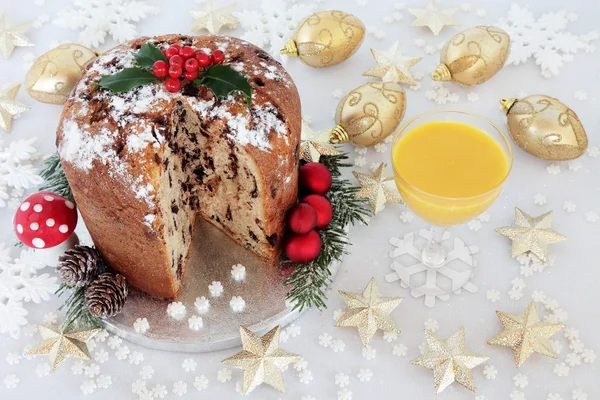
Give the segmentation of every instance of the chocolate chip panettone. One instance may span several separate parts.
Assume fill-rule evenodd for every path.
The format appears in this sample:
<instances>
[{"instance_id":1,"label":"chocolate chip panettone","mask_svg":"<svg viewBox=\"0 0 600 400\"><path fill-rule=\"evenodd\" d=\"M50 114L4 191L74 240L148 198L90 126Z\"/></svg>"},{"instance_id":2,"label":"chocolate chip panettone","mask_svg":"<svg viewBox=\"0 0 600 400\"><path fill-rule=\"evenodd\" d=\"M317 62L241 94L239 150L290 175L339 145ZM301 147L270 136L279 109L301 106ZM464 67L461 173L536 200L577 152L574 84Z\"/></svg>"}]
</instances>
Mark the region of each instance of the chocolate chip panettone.
<instances>
[{"instance_id":1,"label":"chocolate chip panettone","mask_svg":"<svg viewBox=\"0 0 600 400\"><path fill-rule=\"evenodd\" d=\"M109 50L91 63L66 102L57 133L59 155L80 211L97 248L112 267L127 277L129 283L150 294L166 298L177 298L183 278L196 215L208 220L240 244L272 263L279 258L286 211L297 201L298 152L301 124L300 100L296 87L282 66L262 50L244 41L230 37L166 35L152 38L142 37ZM163 50L173 44L211 51L220 48L226 55L225 62L247 77L252 87L251 106L238 91L218 100L206 87L188 83L175 93L167 91L163 82L147 84L121 94L95 87L102 75L110 75L136 65L132 54L147 42Z\"/></svg>"}]
</instances>

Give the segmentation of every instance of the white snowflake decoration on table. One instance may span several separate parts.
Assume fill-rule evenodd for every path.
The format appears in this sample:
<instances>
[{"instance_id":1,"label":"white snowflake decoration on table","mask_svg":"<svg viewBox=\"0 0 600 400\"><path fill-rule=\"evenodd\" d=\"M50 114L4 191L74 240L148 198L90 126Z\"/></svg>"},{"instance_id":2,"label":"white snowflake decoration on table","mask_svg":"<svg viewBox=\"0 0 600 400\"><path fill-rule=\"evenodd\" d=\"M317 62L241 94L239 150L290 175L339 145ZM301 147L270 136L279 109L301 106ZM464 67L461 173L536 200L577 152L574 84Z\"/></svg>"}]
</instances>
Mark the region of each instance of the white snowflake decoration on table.
<instances>
[{"instance_id":1,"label":"white snowflake decoration on table","mask_svg":"<svg viewBox=\"0 0 600 400\"><path fill-rule=\"evenodd\" d=\"M240 22L240 26L245 31L241 38L266 50L273 56L279 55L287 40L291 39L296 28L299 22L313 12L314 4L295 4L291 6L284 0L261 0L260 11L250 10L245 10L242 12L236 12L233 14ZM285 61L286 56L280 58Z\"/></svg>"},{"instance_id":2,"label":"white snowflake decoration on table","mask_svg":"<svg viewBox=\"0 0 600 400\"><path fill-rule=\"evenodd\" d=\"M6 207L11 193L13 198L22 196L22 190L36 187L42 184L43 180L38 174L39 170L32 164L39 159L39 155L34 145L36 138L12 141L7 147L3 147L3 141L0 141L0 208Z\"/></svg>"},{"instance_id":3,"label":"white snowflake decoration on table","mask_svg":"<svg viewBox=\"0 0 600 400\"><path fill-rule=\"evenodd\" d=\"M390 243L396 248L388 255L393 259L402 257L401 261L392 261L390 268L396 272L388 274L385 278L387 282L399 281L402 287L410 287L412 296L416 298L424 297L425 306L434 307L436 298L446 302L450 297L450 293L460 294L462 289L475 294L479 288L471 282L472 268L476 265L473 257L479 250L477 246L467 246L460 238L453 238L453 248L448 252L447 261L444 265L438 268L430 268L420 262L422 248L415 245L415 235L411 232L401 238L391 238ZM427 230L419 230L419 237L427 239L431 233ZM444 241L449 241L450 236L447 232L444 236Z\"/></svg>"},{"instance_id":4,"label":"white snowflake decoration on table","mask_svg":"<svg viewBox=\"0 0 600 400\"><path fill-rule=\"evenodd\" d=\"M583 35L575 35L565 30L570 20L564 10L556 12L547 13L536 19L529 10L516 4L512 4L507 17L499 20L496 24L506 31L511 37L511 50L507 63L517 65L524 63L531 58L540 66L542 75L547 78L557 75L564 63L572 60L574 54L582 50L589 52L594 51L594 46L589 43L599 37L598 32L593 32Z\"/></svg>"},{"instance_id":5,"label":"white snowflake decoration on table","mask_svg":"<svg viewBox=\"0 0 600 400\"><path fill-rule=\"evenodd\" d=\"M407 346L401 343L394 345L393 349L392 354L396 356L403 357L407 355L408 348L407 347Z\"/></svg>"},{"instance_id":6,"label":"white snowflake decoration on table","mask_svg":"<svg viewBox=\"0 0 600 400\"><path fill-rule=\"evenodd\" d=\"M110 34L115 41L120 43L133 39L138 36L134 22L138 22L149 15L155 15L159 13L159 8L140 0L75 0L72 6L68 6L57 13L57 18L52 22L60 27L75 30L80 30L78 41L84 46L97 48L105 42L106 35Z\"/></svg>"}]
</instances>

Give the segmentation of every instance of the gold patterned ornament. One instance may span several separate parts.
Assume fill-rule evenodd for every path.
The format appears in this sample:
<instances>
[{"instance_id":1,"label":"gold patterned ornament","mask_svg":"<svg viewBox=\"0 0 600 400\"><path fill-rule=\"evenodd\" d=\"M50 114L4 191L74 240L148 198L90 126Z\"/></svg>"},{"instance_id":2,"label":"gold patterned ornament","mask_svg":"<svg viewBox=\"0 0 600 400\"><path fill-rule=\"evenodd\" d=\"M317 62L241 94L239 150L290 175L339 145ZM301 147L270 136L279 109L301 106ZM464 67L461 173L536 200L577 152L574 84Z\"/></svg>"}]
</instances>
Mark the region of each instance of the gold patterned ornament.
<instances>
[{"instance_id":1,"label":"gold patterned ornament","mask_svg":"<svg viewBox=\"0 0 600 400\"><path fill-rule=\"evenodd\" d=\"M6 13L3 13L0 19L0 51L7 60L12 53L15 47L24 47L35 46L26 35L26 33L32 25L30 22L14 25L10 22Z\"/></svg>"},{"instance_id":2,"label":"gold patterned ornament","mask_svg":"<svg viewBox=\"0 0 600 400\"><path fill-rule=\"evenodd\" d=\"M514 141L520 148L537 157L548 160L568 160L577 158L584 153L588 145L588 140L586 132L576 113L557 99L546 95L537 94L520 99L504 99L500 101L507 118L509 132Z\"/></svg>"},{"instance_id":3,"label":"gold patterned ornament","mask_svg":"<svg viewBox=\"0 0 600 400\"><path fill-rule=\"evenodd\" d=\"M339 291L346 303L348 308L337 320L335 326L338 327L356 327L358 331L363 344L367 346L375 334L378 329L388 332L400 333L400 330L389 314L400 304L403 299L398 297L382 297L374 277L369 282L362 293L358 293Z\"/></svg>"},{"instance_id":4,"label":"gold patterned ornament","mask_svg":"<svg viewBox=\"0 0 600 400\"><path fill-rule=\"evenodd\" d=\"M63 44L43 54L34 62L27 75L25 85L28 92L33 98L41 102L55 104L63 104L74 86L79 80L86 66L97 57L97 53L83 46L76 44Z\"/></svg>"},{"instance_id":5,"label":"gold patterned ornament","mask_svg":"<svg viewBox=\"0 0 600 400\"><path fill-rule=\"evenodd\" d=\"M361 197L368 198L372 212L376 215L385 208L385 204L389 201L404 204L403 200L398 192L393 178L386 176L385 170L387 165L385 163L381 163L373 175L352 171L361 189L356 194L357 197Z\"/></svg>"},{"instance_id":6,"label":"gold patterned ornament","mask_svg":"<svg viewBox=\"0 0 600 400\"><path fill-rule=\"evenodd\" d=\"M279 348L280 338L280 326L277 326L263 336L259 337L245 327L240 327L240 333L242 341L242 351L229 358L222 361L224 364L243 370L243 379L241 391L243 395L248 394L262 383L266 383L281 392L285 391L282 374L282 371L285 366L293 362L302 359L299 355L287 352Z\"/></svg>"},{"instance_id":7,"label":"gold patterned ornament","mask_svg":"<svg viewBox=\"0 0 600 400\"><path fill-rule=\"evenodd\" d=\"M541 322L534 303L532 302L528 306L521 314L517 315L496 311L497 314L505 329L498 335L487 342L491 345L497 345L511 347L514 355L516 366L520 367L534 352L552 358L558 358L549 338L563 328L565 324L559 323L555 323Z\"/></svg>"},{"instance_id":8,"label":"gold patterned ornament","mask_svg":"<svg viewBox=\"0 0 600 400\"><path fill-rule=\"evenodd\" d=\"M328 67L341 63L353 55L362 44L365 34L365 27L361 20L351 14L336 10L329 10L315 13L306 18L298 25L293 39L287 42L281 54L298 58L305 63L315 68Z\"/></svg>"},{"instance_id":9,"label":"gold patterned ornament","mask_svg":"<svg viewBox=\"0 0 600 400\"><path fill-rule=\"evenodd\" d=\"M321 156L328 156L342 154L334 146L330 144L329 139L330 129L327 129L315 132L303 119L302 122L301 138L300 151L300 159L301 159L307 162L319 162Z\"/></svg>"},{"instance_id":10,"label":"gold patterned ornament","mask_svg":"<svg viewBox=\"0 0 600 400\"><path fill-rule=\"evenodd\" d=\"M89 360L91 359L89 353L86 343L102 330L97 328L66 333L61 331L54 330L45 326L39 325L39 332L43 339L41 343L35 346L24 354L28 356L41 355L49 355L51 364L51 372L55 372L59 365L69 356Z\"/></svg>"},{"instance_id":11,"label":"gold patterned ornament","mask_svg":"<svg viewBox=\"0 0 600 400\"><path fill-rule=\"evenodd\" d=\"M465 329L461 326L458 331L448 338L445 339L429 331L425 331L426 343L426 347L421 357L411 361L411 364L421 366L433 370L435 392L438 394L455 381L475 393L476 389L471 371L475 367L487 361L490 357L482 354L475 353L467 349L465 341Z\"/></svg>"},{"instance_id":12,"label":"gold patterned ornament","mask_svg":"<svg viewBox=\"0 0 600 400\"><path fill-rule=\"evenodd\" d=\"M21 85L17 84L4 90L0 91L0 128L7 132L10 132L12 123L12 118L16 115L25 112L31 108L16 100L16 96Z\"/></svg>"},{"instance_id":13,"label":"gold patterned ornament","mask_svg":"<svg viewBox=\"0 0 600 400\"><path fill-rule=\"evenodd\" d=\"M454 9L446 9L448 10L441 9L435 5L433 0L430 0L425 9L409 9L408 11L416 17L411 24L411 26L422 27L428 27L436 37L445 26L457 26L461 24L452 17L456 10Z\"/></svg>"},{"instance_id":14,"label":"gold patterned ornament","mask_svg":"<svg viewBox=\"0 0 600 400\"><path fill-rule=\"evenodd\" d=\"M406 108L406 95L400 84L391 82L370 82L354 89L341 100L336 110L335 119L337 125L332 129L330 141L336 144L345 143L349 141L362 146L371 146L380 142L396 130L404 116Z\"/></svg>"},{"instance_id":15,"label":"gold patterned ornament","mask_svg":"<svg viewBox=\"0 0 600 400\"><path fill-rule=\"evenodd\" d=\"M417 84L410 72L410 68L420 61L422 57L408 57L403 55L398 41L393 44L391 48L385 52L371 48L371 52L377 64L377 66L364 73L363 76L369 76L381 78L383 82L388 82L403 83L411 85Z\"/></svg>"},{"instance_id":16,"label":"gold patterned ornament","mask_svg":"<svg viewBox=\"0 0 600 400\"><path fill-rule=\"evenodd\" d=\"M448 41L442 49L440 57L440 64L432 75L432 79L436 81L450 81L467 86L478 85L490 79L503 67L510 53L510 36L500 28L492 26L476 26L459 32Z\"/></svg>"},{"instance_id":17,"label":"gold patterned ornament","mask_svg":"<svg viewBox=\"0 0 600 400\"><path fill-rule=\"evenodd\" d=\"M214 2L210 0L207 6L204 10L190 10L190 14L195 20L194 24L190 30L190 32L206 29L213 35L219 33L223 26L230 28L234 28L240 23L234 16L233 18L232 11L238 3L232 3L219 7L215 7Z\"/></svg>"},{"instance_id":18,"label":"gold patterned ornament","mask_svg":"<svg viewBox=\"0 0 600 400\"><path fill-rule=\"evenodd\" d=\"M552 216L553 212L551 211L534 218L528 215L515 206L515 220L514 225L505 227L497 228L495 231L512 240L511 253L512 258L527 252L531 252L544 262L548 262L548 245L569 239L551 228Z\"/></svg>"}]
</instances>

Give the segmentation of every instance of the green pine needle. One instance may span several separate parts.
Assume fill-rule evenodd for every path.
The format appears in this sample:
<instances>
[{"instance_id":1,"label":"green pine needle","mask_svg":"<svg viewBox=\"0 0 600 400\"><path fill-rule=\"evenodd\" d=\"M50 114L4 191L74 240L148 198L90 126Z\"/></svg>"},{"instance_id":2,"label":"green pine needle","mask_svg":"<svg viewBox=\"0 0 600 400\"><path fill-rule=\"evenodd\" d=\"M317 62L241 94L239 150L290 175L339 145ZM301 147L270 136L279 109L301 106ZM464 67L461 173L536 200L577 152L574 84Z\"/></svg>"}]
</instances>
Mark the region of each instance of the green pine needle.
<instances>
[{"instance_id":1,"label":"green pine needle","mask_svg":"<svg viewBox=\"0 0 600 400\"><path fill-rule=\"evenodd\" d=\"M44 162L43 168L40 175L44 180L44 184L40 188L40 190L46 190L64 197L75 203L73 194L59 159L58 154L53 154L47 158Z\"/></svg>"}]
</instances>

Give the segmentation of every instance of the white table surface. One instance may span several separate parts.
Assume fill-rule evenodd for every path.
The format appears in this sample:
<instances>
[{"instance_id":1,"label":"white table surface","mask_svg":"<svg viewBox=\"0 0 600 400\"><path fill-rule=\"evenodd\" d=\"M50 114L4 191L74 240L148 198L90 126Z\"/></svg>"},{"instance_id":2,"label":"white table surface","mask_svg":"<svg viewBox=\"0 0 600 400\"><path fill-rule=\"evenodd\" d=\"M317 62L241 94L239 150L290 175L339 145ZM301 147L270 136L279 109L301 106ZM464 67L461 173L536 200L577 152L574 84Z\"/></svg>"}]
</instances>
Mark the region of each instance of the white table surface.
<instances>
[{"instance_id":1,"label":"white table surface","mask_svg":"<svg viewBox=\"0 0 600 400\"><path fill-rule=\"evenodd\" d=\"M287 392L283 395L264 385L248 397L255 399L336 399L340 388L334 383L336 373L349 375L352 399L434 399L432 372L408 363L419 355L418 347L424 340L424 322L431 317L439 322L439 334L447 337L462 325L466 326L468 348L491 356L489 363L498 369L497 379L485 379L482 365L472 370L478 389L476 395L455 383L438 396L445 399L473 399L480 395L488 399L546 399L550 392L559 393L563 399L572 399L572 390L580 388L590 400L600 398L598 362L571 367L568 376L559 377L554 371L555 364L564 362L570 346L562 331L554 337L564 345L557 361L535 355L517 371L510 348L486 345L486 341L502 330L494 310L518 313L525 308L535 290L542 290L568 313L567 326L578 329L584 346L600 353L600 333L598 248L600 224L586 221L585 212L600 212L600 157L581 156L582 169L574 171L565 163L559 163L561 172L555 176L547 172L548 163L515 148L515 167L499 200L488 210L492 220L483 223L479 231L470 230L466 224L452 229L467 241L481 247L474 281L480 292L457 294L429 309L396 283L385 283L384 276L390 272L389 239L426 226L418 217L407 225L398 218L404 207L391 204L367 226L354 227L351 232L352 248L334 282L326 311L311 310L297 321L302 333L283 344L284 349L303 355L314 378L309 384L302 384L292 366L284 374ZM358 53L347 62L328 69L313 69L294 59L286 64L301 93L304 114L312 117L313 129L332 127L332 115L338 100L331 95L336 88L345 92L369 80L360 75L374 64L368 48L386 50L398 39L407 55L425 57L412 71L425 73L419 91L408 90L407 117L441 106L425 98L431 84L427 74L438 62L439 52L427 56L414 42L419 38L436 47L461 28L445 28L438 38L425 30L408 26L413 17L402 9L403 20L386 25L381 18L394 12L394 0L382 0L362 8L356 1L326 0L315 4L315 10L339 8L358 15L367 26L375 26L386 33L382 40L369 33ZM600 122L597 107L600 88L598 52L580 52L551 79L542 78L539 67L531 60L519 66L506 66L496 77L478 88L461 88L451 84L445 85L461 99L447 106L479 112L505 128L505 118L498 105L498 98L516 96L519 92L552 94L575 109L587 130L591 146L598 146ZM144 359L138 366L116 359L113 350L100 343L91 353L105 347L111 358L100 366L100 374L111 375L112 385L106 389L98 388L87 397L101 399L136 399L131 387L143 366L152 366L155 372L146 387L164 384L169 392L166 398L178 398L172 391L174 382L181 380L187 383L187 393L181 398L237 399L235 387L242 373L234 369L232 379L224 384L217 380L217 372L225 367L219 362L239 350L234 349L207 354L179 354L148 350L126 342L130 350L143 353ZM7 335L0 335L0 399L73 399L83 397L80 387L88 377L72 373L73 360L69 360L53 375L38 377L36 367L43 371L47 358L22 359L18 365L9 365L4 356L39 341L38 334L14 339ZM553 227L571 240L549 247L556 264L527 278L522 299L510 300L511 280L519 276L519 263L509 258L509 241L492 230L512 223L515 205L534 216L554 209ZM336 290L361 291L371 277L376 277L383 294L405 297L392 315L402 331L397 340L388 344L379 332L371 343L377 356L369 361L361 355L361 344L356 329L334 328L333 311L345 307ZM13 124L12 134L0 133L5 145L16 139L38 136L37 148L44 154L54 151L55 129L62 107L38 103L22 89L17 98L32 108ZM0 60L0 84L23 83L27 72L22 58L31 52L37 56L48 50L52 40L77 40L77 32L61 28L50 22L28 32L36 47L16 49L9 60ZM186 32L193 22L187 10L204 6L191 1L175 0L167 1L147 0L161 7L161 15L149 17L137 24L138 35ZM564 9L579 16L565 28L576 35L597 29L597 8L594 1L534 0L517 4L528 7L535 16ZM0 7L14 22L32 20L46 12L52 21L69 0L47 0L43 6L34 5L34 0L2 0ZM472 12L457 11L455 16L465 27L492 23L507 15L511 2L471 0ZM56 309L59 302L53 301L27 305L29 323L42 323L43 315ZM0 242L14 243L11 222L13 210L0 209ZM346 343L343 353L319 346L318 337L325 332ZM364 172L372 162L388 161L389 154L368 150ZM194 377L204 374L210 381L207 389L199 393L193 385ZM8 374L14 374L21 380L16 388L8 389L2 382ZM259 9L260 1L241 0L236 10ZM512 381L518 372L527 376L529 385L519 390ZM359 382L356 374L367 367L374 374L370 382ZM199 363L194 372L185 372L181 365L187 357ZM499 290L501 299L495 304L485 298L487 289ZM409 348L406 356L392 355L393 345L401 343ZM573 214L563 210L563 202L571 200L578 206ZM540 193L547 197L547 205L534 205L533 196ZM407 7L425 7L425 0L405 0ZM461 0L445 0L439 5L459 8ZM573 98L577 89L588 93L586 102ZM222 34L243 35L244 29L222 30ZM475 91L480 100L469 103L466 94ZM352 146L347 146L351 159L358 157ZM487 16L477 16L477 9L486 9ZM108 39L103 48L115 45ZM286 6L303 3L288 1Z\"/></svg>"}]
</instances>

